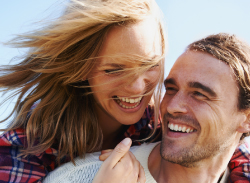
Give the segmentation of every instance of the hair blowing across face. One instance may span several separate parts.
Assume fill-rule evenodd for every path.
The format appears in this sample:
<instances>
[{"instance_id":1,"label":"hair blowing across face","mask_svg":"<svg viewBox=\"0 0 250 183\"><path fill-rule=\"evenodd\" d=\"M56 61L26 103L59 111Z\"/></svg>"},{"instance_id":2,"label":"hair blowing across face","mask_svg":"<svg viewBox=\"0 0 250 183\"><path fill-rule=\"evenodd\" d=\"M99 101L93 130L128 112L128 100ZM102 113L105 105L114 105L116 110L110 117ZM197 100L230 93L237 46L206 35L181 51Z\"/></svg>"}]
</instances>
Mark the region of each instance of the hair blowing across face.
<instances>
[{"instance_id":1,"label":"hair blowing across face","mask_svg":"<svg viewBox=\"0 0 250 183\"><path fill-rule=\"evenodd\" d=\"M187 47L188 50L205 52L224 62L230 66L234 74L239 87L238 106L238 110L246 110L250 109L250 46L246 43L242 41L234 35L230 35L225 33L220 33L215 35L211 35L205 38L192 43ZM245 137L250 135L249 133L244 133L241 138L242 139Z\"/></svg>"},{"instance_id":2,"label":"hair blowing across face","mask_svg":"<svg viewBox=\"0 0 250 183\"><path fill-rule=\"evenodd\" d=\"M11 45L19 47L31 48L25 58L19 64L1 67L0 70L0 83L1 91L14 91L13 95L19 97L11 115L16 119L4 130L10 130L18 128L25 128L28 142L27 147L24 151L24 155L41 153L57 142L59 151L58 160L64 156L69 155L73 161L75 155L83 156L87 152L91 152L99 150L102 144L102 133L98 123L93 104L94 99L92 95L87 95L90 91L87 82L82 81L90 73L94 66L94 60L98 55L105 36L110 29L115 26L124 26L141 21L146 17L151 16L156 20L162 40L162 45L163 55L165 50L163 26L159 14L160 11L154 0L71 0L68 5L63 15L51 23L47 26L26 35L22 35L12 40ZM34 103L36 103L36 107L32 110Z\"/></svg>"}]
</instances>

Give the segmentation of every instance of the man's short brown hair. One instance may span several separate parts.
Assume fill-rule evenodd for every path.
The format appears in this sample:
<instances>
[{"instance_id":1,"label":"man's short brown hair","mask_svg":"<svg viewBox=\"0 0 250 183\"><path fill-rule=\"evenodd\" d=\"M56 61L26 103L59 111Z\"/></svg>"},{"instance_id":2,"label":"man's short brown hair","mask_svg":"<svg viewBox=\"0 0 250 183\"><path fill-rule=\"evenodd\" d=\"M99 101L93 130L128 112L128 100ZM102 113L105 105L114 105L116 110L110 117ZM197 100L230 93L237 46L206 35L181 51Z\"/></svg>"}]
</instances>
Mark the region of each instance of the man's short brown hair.
<instances>
[{"instance_id":1,"label":"man's short brown hair","mask_svg":"<svg viewBox=\"0 0 250 183\"><path fill-rule=\"evenodd\" d=\"M250 46L246 43L238 38L234 35L223 33L218 33L220 34L211 35L207 37L192 43L187 47L187 50L195 51L199 51L207 53L224 62L232 68L234 75L239 87L238 106L238 110L245 110L250 109ZM242 140L246 136L250 135L249 133L244 133L241 138Z\"/></svg>"}]
</instances>

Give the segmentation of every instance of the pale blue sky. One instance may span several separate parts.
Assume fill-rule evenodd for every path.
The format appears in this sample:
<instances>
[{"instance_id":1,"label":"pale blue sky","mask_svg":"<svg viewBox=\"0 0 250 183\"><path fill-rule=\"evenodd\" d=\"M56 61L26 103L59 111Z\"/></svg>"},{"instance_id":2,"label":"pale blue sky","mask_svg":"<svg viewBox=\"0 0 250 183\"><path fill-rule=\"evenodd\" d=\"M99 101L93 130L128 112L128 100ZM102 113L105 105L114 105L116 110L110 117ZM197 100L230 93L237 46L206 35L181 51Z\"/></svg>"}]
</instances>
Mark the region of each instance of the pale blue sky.
<instances>
[{"instance_id":1,"label":"pale blue sky","mask_svg":"<svg viewBox=\"0 0 250 183\"><path fill-rule=\"evenodd\" d=\"M250 0L170 0L156 0L163 12L166 24L168 37L168 46L169 44L168 54L166 58L166 75L176 59L184 50L187 45L195 40L196 40L209 34L213 34L221 32L225 32L238 35L240 37L250 44L250 15L249 11L250 5ZM34 22L41 23L40 20L47 20L52 17L57 16L63 6L63 2L68 0L27 0L17 1L9 0L1 2L0 11L0 42L4 42L13 37L13 35L28 31L36 27ZM1 45L0 46L0 65L8 64L11 58L24 52L23 50L11 48ZM7 115L8 108L5 112L6 106L0 108L0 119ZM4 98L0 96L0 101Z\"/></svg>"}]
</instances>

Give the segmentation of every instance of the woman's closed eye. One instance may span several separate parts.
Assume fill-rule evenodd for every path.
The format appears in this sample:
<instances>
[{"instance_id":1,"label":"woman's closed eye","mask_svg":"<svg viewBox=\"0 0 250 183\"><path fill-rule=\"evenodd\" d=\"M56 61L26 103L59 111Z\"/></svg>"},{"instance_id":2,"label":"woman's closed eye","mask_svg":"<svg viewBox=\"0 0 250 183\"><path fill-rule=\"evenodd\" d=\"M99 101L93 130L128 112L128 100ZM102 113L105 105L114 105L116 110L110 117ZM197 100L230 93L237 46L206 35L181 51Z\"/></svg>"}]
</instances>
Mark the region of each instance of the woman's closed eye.
<instances>
[{"instance_id":1,"label":"woman's closed eye","mask_svg":"<svg viewBox=\"0 0 250 183\"><path fill-rule=\"evenodd\" d=\"M156 64L152 66L151 69L155 68L159 66L159 64Z\"/></svg>"},{"instance_id":2,"label":"woman's closed eye","mask_svg":"<svg viewBox=\"0 0 250 183\"><path fill-rule=\"evenodd\" d=\"M120 68L118 69L106 69L103 71L107 74L121 74L123 71L124 70Z\"/></svg>"},{"instance_id":3,"label":"woman's closed eye","mask_svg":"<svg viewBox=\"0 0 250 183\"><path fill-rule=\"evenodd\" d=\"M158 63L154 65L149 68L148 70L153 70L159 67L160 65ZM142 66L144 66L143 64Z\"/></svg>"}]
</instances>

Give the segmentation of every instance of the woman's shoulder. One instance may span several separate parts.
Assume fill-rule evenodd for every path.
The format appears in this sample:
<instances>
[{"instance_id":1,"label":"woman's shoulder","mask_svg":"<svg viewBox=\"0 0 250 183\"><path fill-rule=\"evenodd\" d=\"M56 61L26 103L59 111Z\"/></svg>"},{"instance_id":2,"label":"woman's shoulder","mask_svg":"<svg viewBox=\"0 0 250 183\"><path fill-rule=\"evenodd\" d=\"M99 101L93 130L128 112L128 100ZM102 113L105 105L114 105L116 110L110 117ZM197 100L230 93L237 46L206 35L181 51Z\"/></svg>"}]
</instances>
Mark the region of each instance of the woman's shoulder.
<instances>
[{"instance_id":1,"label":"woman's shoulder","mask_svg":"<svg viewBox=\"0 0 250 183\"><path fill-rule=\"evenodd\" d=\"M56 162L57 150L50 147L45 151L38 154L30 155L23 155L22 152L28 145L27 140L26 130L21 128L17 129L11 130L0 135L0 183L3 177L9 177L12 179L18 179L25 183L28 180L34 182L40 180L56 167ZM20 173L16 174L16 172L17 171Z\"/></svg>"},{"instance_id":2,"label":"woman's shoulder","mask_svg":"<svg viewBox=\"0 0 250 183\"><path fill-rule=\"evenodd\" d=\"M0 135L0 181L7 182L11 182L11 180L20 180L20 182L25 182L29 181L33 182L41 180L45 176L48 169L45 165L44 167L42 156L24 156L20 154L26 145L27 147L27 138L26 134L25 129L15 129L6 132Z\"/></svg>"},{"instance_id":3,"label":"woman's shoulder","mask_svg":"<svg viewBox=\"0 0 250 183\"><path fill-rule=\"evenodd\" d=\"M27 144L27 138L26 134L25 129L18 128L18 129L11 130L4 133L0 135L0 146L22 146L26 144Z\"/></svg>"}]
</instances>

